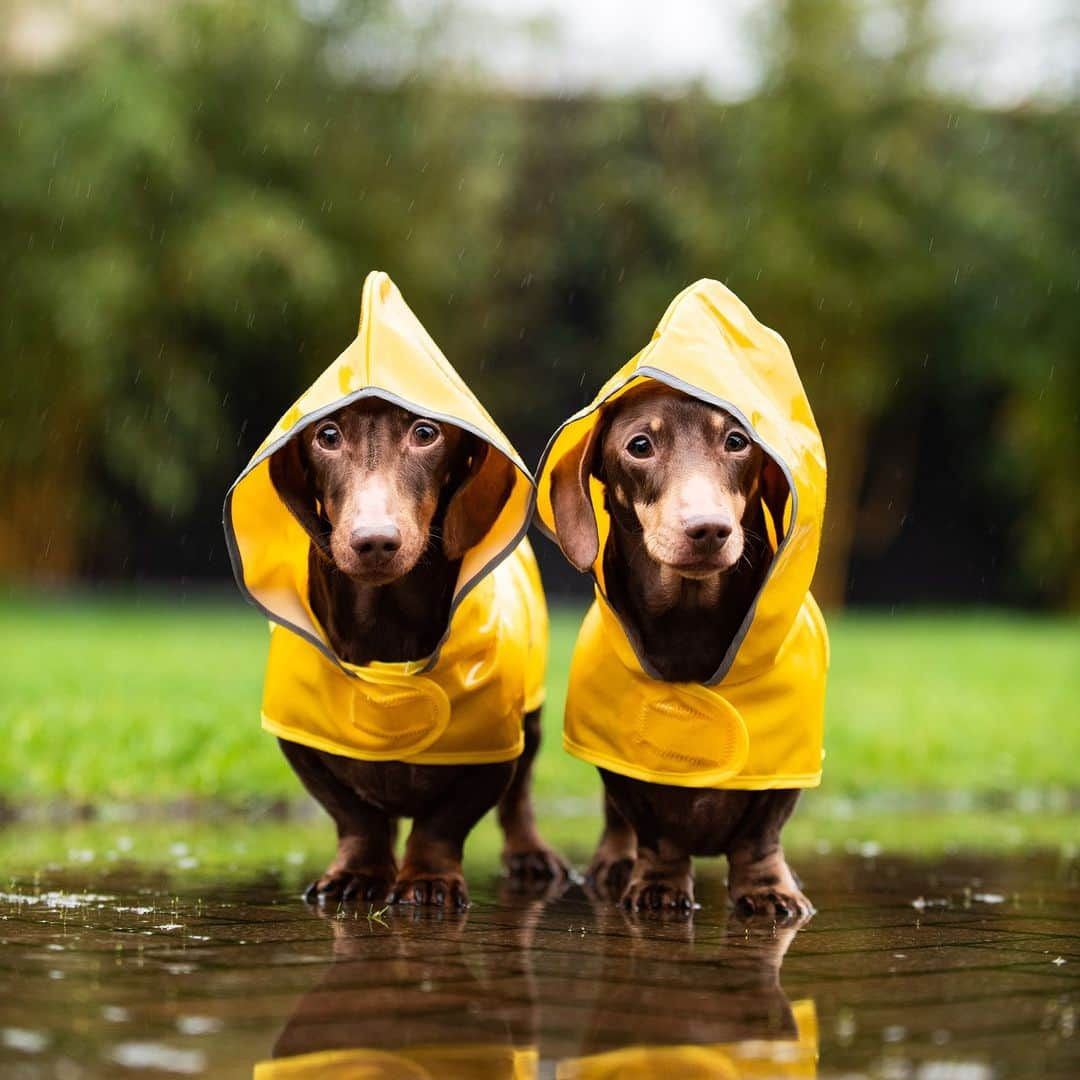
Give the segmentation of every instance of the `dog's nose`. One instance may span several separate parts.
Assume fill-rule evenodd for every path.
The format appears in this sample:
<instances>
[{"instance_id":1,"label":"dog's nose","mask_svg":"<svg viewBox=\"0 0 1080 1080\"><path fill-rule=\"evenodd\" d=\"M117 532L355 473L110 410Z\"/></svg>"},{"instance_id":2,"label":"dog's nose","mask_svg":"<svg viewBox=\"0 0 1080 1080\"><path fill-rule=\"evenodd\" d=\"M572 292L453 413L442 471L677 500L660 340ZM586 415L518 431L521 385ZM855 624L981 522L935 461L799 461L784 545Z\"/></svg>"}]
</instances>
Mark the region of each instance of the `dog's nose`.
<instances>
[{"instance_id":1,"label":"dog's nose","mask_svg":"<svg viewBox=\"0 0 1080 1080\"><path fill-rule=\"evenodd\" d=\"M401 535L397 527L390 523L369 527L365 526L355 528L350 535L350 545L359 556L370 558L386 557L395 553L401 546Z\"/></svg>"},{"instance_id":2,"label":"dog's nose","mask_svg":"<svg viewBox=\"0 0 1080 1080\"><path fill-rule=\"evenodd\" d=\"M711 541L718 544L723 543L730 535L732 531L732 525L722 517L707 515L699 515L684 520L683 524L685 535L693 542Z\"/></svg>"}]
</instances>

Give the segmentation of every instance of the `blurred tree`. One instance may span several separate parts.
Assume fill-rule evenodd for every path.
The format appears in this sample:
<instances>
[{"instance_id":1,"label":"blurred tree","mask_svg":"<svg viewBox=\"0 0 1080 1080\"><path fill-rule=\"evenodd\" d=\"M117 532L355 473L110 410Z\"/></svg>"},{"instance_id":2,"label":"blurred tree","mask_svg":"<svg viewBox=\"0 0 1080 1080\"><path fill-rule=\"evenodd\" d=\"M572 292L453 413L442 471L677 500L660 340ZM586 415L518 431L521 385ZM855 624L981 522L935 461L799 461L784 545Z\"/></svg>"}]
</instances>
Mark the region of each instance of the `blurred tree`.
<instances>
[{"instance_id":1,"label":"blurred tree","mask_svg":"<svg viewBox=\"0 0 1080 1080\"><path fill-rule=\"evenodd\" d=\"M855 538L866 529L859 514L871 433L907 373L923 359L910 315L942 292L940 260L929 259L927 226L932 217L937 170L923 169L936 116L923 105L921 74L929 46L920 2L896 7L903 18L884 42L865 32L869 5L843 0L823 5L808 0L784 0L762 28L769 62L762 91L750 106L740 139L745 156L737 195L746 219L730 281L765 321L778 328L791 345L818 416L829 455L829 506L815 589L823 604L841 603L846 589L846 572Z\"/></svg>"},{"instance_id":2,"label":"blurred tree","mask_svg":"<svg viewBox=\"0 0 1080 1080\"><path fill-rule=\"evenodd\" d=\"M290 0L186 1L107 28L41 71L20 72L10 78L0 111L0 133L9 156L0 189L8 229L0 266L5 295L4 350L17 375L6 387L9 404L0 434L4 511L0 519L0 572L65 576L94 564L122 573L125 562L109 556L130 549L142 524L132 505L167 523L206 513L235 465L249 422L258 432L347 339L364 268L385 263L426 284L421 294L444 296L448 276L437 235L445 170L438 166L423 105L437 101L421 87L362 92L333 71L329 53L349 30L359 63L366 37L380 35L395 18L382 3L328 4L326 19L304 19ZM428 225L423 243L405 244L419 199ZM209 477L211 502L200 498Z\"/></svg>"},{"instance_id":3,"label":"blurred tree","mask_svg":"<svg viewBox=\"0 0 1080 1080\"><path fill-rule=\"evenodd\" d=\"M678 96L526 97L497 91L445 61L460 13L438 3L408 18L394 1L178 0L91 27L45 64L20 64L9 54L0 96L2 345L6 373L0 422L0 574L10 577L225 572L217 521L223 489L283 408L352 336L362 275L373 266L390 270L437 339L532 461L557 423L582 404L613 369L644 344L670 298L695 277L720 276L789 341L814 402L830 454L830 505L817 589L828 603L844 598L852 557L886 568L898 547L956 568L938 538L948 531L983 549L981 566L1002 558L981 598L1080 603L1077 391L1080 170L1076 105L1064 103L1001 112L943 98L926 76L936 51L925 0L779 0L759 12L763 86L750 100L723 105L695 86ZM933 595L905 580L876 590L879 596ZM920 484L931 459L948 486ZM953 418L952 441L934 437L941 418Z\"/></svg>"},{"instance_id":4,"label":"blurred tree","mask_svg":"<svg viewBox=\"0 0 1080 1080\"><path fill-rule=\"evenodd\" d=\"M1069 477L1079 462L1076 322L1065 297L1078 288L1077 129L1075 108L996 113L935 95L926 78L936 47L926 0L885 3L784 0L764 25L770 64L762 92L750 104L742 201L749 225L731 274L734 287L792 344L825 437L830 463L829 509L815 589L826 604L843 601L852 549L882 551L906 523L919 454L936 455L937 439L921 446L915 430L920 401L946 402L945 412L992 400L983 446L937 465L953 472L953 496L931 528L946 531L983 501L994 500L1030 595L1075 604L1080 586L1078 487ZM869 437L884 423L893 430L893 448L876 459L890 475L874 477ZM1022 505L1037 493L1041 511ZM1055 376L1061 393L1047 395Z\"/></svg>"}]
</instances>

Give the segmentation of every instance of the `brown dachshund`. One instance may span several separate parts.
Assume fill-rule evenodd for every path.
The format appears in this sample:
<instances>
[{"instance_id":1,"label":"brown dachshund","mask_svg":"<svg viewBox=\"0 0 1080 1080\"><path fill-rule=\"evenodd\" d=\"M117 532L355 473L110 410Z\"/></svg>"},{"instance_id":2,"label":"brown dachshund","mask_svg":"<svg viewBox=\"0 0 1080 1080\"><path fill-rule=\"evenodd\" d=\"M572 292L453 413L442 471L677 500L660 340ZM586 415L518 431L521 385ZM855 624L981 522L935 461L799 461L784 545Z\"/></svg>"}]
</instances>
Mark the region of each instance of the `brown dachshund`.
<instances>
[{"instance_id":1,"label":"brown dachshund","mask_svg":"<svg viewBox=\"0 0 1080 1080\"><path fill-rule=\"evenodd\" d=\"M604 482L611 522L603 563L608 598L659 676L668 681L704 682L717 670L760 588L771 557L761 504L771 485L785 485L782 473L728 412L652 381L629 391L605 409L601 423L576 459L571 454L555 468L552 481L552 508L560 546L579 569L590 566L596 543L596 520L587 488L591 474ZM799 799L797 790L740 791L685 788L641 781L601 769L606 794L604 831L589 874L600 889L634 908L693 907L692 855L728 855L731 897L739 914L798 920L813 910L784 859L779 834Z\"/></svg>"},{"instance_id":2,"label":"brown dachshund","mask_svg":"<svg viewBox=\"0 0 1080 1080\"><path fill-rule=\"evenodd\" d=\"M420 417L381 399L365 398L309 426L271 459L271 477L279 494L309 534L310 603L338 657L355 664L416 660L430 655L445 634L462 554L490 529L511 490L513 466L499 455L487 468L488 444L455 426ZM305 894L310 901L333 899L467 906L468 894L461 867L464 840L481 817L496 804L505 839L504 862L513 876L544 878L565 874L565 864L540 840L530 802L531 773L540 738L539 709L524 717L524 750L517 762L469 765L424 765L356 760L281 740L282 750L304 785L333 818L338 831L337 857ZM400 868L395 855L397 823L402 816L414 821Z\"/></svg>"}]
</instances>

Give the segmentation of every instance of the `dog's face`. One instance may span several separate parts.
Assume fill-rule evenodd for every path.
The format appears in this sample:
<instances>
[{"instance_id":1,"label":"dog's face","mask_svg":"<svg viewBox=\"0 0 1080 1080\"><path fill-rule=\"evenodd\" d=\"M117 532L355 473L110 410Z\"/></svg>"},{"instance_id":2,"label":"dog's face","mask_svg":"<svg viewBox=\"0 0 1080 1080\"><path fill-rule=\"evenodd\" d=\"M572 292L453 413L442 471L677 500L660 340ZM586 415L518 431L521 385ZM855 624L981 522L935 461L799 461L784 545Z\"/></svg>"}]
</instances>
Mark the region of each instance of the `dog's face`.
<instances>
[{"instance_id":1,"label":"dog's face","mask_svg":"<svg viewBox=\"0 0 1080 1080\"><path fill-rule=\"evenodd\" d=\"M582 571L591 566L597 554L598 536L588 489L589 475L598 475L605 485L610 513L621 527L640 534L644 550L652 561L681 578L704 579L724 573L737 565L744 551L747 510L759 496L772 471L780 472L736 419L727 412L658 383L648 382L632 389L607 407L588 440L560 462L552 476L552 502L557 534L566 556Z\"/></svg>"},{"instance_id":2,"label":"dog's face","mask_svg":"<svg viewBox=\"0 0 1080 1080\"><path fill-rule=\"evenodd\" d=\"M367 398L345 407L306 428L271 459L271 477L282 499L308 532L318 552L344 574L363 585L386 585L409 574L432 544L440 543L448 560L458 559L491 528L513 486L513 465L483 441L453 425L418 416L379 398Z\"/></svg>"}]
</instances>

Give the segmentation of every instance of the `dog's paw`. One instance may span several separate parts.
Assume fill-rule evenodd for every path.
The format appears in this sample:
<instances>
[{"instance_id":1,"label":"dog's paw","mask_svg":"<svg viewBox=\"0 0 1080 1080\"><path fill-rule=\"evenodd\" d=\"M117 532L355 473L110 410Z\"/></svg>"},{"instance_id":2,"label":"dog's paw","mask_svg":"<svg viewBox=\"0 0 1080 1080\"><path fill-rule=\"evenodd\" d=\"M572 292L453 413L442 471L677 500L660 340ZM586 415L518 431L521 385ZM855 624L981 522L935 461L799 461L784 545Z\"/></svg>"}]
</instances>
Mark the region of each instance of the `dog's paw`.
<instances>
[{"instance_id":1,"label":"dog's paw","mask_svg":"<svg viewBox=\"0 0 1080 1080\"><path fill-rule=\"evenodd\" d=\"M566 880L570 875L570 866L563 858L545 844L539 843L527 850L504 850L502 857L503 866L507 877L516 882L544 882Z\"/></svg>"},{"instance_id":2,"label":"dog's paw","mask_svg":"<svg viewBox=\"0 0 1080 1080\"><path fill-rule=\"evenodd\" d=\"M618 900L625 893L635 861L633 855L628 854L615 856L603 851L597 851L586 873L586 882L598 895L601 899Z\"/></svg>"},{"instance_id":3,"label":"dog's paw","mask_svg":"<svg viewBox=\"0 0 1080 1080\"><path fill-rule=\"evenodd\" d=\"M673 910L688 913L694 909L693 879L689 876L667 877L650 874L631 878L622 896L622 905L631 911L664 910Z\"/></svg>"},{"instance_id":4,"label":"dog's paw","mask_svg":"<svg viewBox=\"0 0 1080 1080\"><path fill-rule=\"evenodd\" d=\"M785 925L800 924L815 913L815 909L807 897L798 888L778 888L765 885L761 885L733 891L732 899L735 915L742 920L754 920L765 919Z\"/></svg>"},{"instance_id":5,"label":"dog's paw","mask_svg":"<svg viewBox=\"0 0 1080 1080\"><path fill-rule=\"evenodd\" d=\"M353 870L332 866L318 879L310 884L304 894L304 899L310 904L323 904L334 901L349 902L378 902L386 897L393 879L393 870Z\"/></svg>"},{"instance_id":6,"label":"dog's paw","mask_svg":"<svg viewBox=\"0 0 1080 1080\"><path fill-rule=\"evenodd\" d=\"M387 899L390 904L410 904L421 906L447 907L461 910L469 907L469 896L465 880L461 872L429 873L403 871L396 880Z\"/></svg>"}]
</instances>

